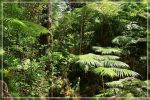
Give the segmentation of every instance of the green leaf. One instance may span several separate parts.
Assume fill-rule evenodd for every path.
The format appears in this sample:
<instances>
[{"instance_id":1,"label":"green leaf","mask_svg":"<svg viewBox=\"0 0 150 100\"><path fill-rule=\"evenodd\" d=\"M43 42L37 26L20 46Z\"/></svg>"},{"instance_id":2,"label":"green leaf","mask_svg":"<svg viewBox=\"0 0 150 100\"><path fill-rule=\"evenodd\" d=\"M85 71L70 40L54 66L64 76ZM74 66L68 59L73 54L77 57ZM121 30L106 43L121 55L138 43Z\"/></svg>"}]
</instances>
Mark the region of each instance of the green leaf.
<instances>
[{"instance_id":1,"label":"green leaf","mask_svg":"<svg viewBox=\"0 0 150 100\"><path fill-rule=\"evenodd\" d=\"M129 68L129 65L123 62L114 60L105 60L100 62L104 64L101 64L106 67L114 67L125 68Z\"/></svg>"},{"instance_id":2,"label":"green leaf","mask_svg":"<svg viewBox=\"0 0 150 100\"><path fill-rule=\"evenodd\" d=\"M103 76L115 77L119 77L132 76L134 77L139 75L139 74L133 71L127 69L113 68L97 67L99 68L96 68L92 71L95 73L99 74Z\"/></svg>"},{"instance_id":3,"label":"green leaf","mask_svg":"<svg viewBox=\"0 0 150 100\"><path fill-rule=\"evenodd\" d=\"M93 72L102 76L116 77L117 76L116 72L111 69L112 68L99 67L97 68L96 68L92 71L95 71Z\"/></svg>"},{"instance_id":4,"label":"green leaf","mask_svg":"<svg viewBox=\"0 0 150 100\"><path fill-rule=\"evenodd\" d=\"M135 77L140 75L136 72L126 69L112 68L112 70L116 72L119 77L130 76L132 76Z\"/></svg>"},{"instance_id":5,"label":"green leaf","mask_svg":"<svg viewBox=\"0 0 150 100\"><path fill-rule=\"evenodd\" d=\"M118 48L114 48L108 47L106 48L93 46L93 48L92 49L96 52L98 52L102 54L115 54L119 55L122 54L122 49Z\"/></svg>"}]
</instances>

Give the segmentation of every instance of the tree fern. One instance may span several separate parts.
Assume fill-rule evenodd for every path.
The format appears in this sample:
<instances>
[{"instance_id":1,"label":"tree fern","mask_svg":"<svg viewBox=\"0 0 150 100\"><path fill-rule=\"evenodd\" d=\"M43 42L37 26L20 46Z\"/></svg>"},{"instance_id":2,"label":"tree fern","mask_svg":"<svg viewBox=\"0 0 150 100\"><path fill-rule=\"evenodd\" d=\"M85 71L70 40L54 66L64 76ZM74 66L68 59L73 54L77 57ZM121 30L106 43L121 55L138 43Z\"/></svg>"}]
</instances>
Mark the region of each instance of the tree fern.
<instances>
[{"instance_id":1,"label":"tree fern","mask_svg":"<svg viewBox=\"0 0 150 100\"><path fill-rule=\"evenodd\" d=\"M123 62L114 60L103 60L105 61L101 61L101 64L106 67L112 67L125 68L129 68L129 65Z\"/></svg>"},{"instance_id":2,"label":"tree fern","mask_svg":"<svg viewBox=\"0 0 150 100\"><path fill-rule=\"evenodd\" d=\"M135 44L137 44L141 42L146 43L147 42L146 38L137 38L139 39L134 39L127 43L128 46Z\"/></svg>"},{"instance_id":3,"label":"tree fern","mask_svg":"<svg viewBox=\"0 0 150 100\"><path fill-rule=\"evenodd\" d=\"M134 76L135 77L139 75L138 73L127 69L122 69L116 68L112 68L112 70L116 72L119 77L130 76Z\"/></svg>"},{"instance_id":4,"label":"tree fern","mask_svg":"<svg viewBox=\"0 0 150 100\"><path fill-rule=\"evenodd\" d=\"M99 74L103 76L117 77L121 77L130 76L134 76L134 77L139 75L139 74L133 71L127 69L113 68L97 67L99 68L96 68L92 71L95 71L93 72Z\"/></svg>"},{"instance_id":5,"label":"tree fern","mask_svg":"<svg viewBox=\"0 0 150 100\"><path fill-rule=\"evenodd\" d=\"M116 88L113 88L109 89L104 89L106 90L101 92L103 93L95 95L95 97L107 97L114 96L114 95L119 93L121 90L122 89Z\"/></svg>"},{"instance_id":6,"label":"tree fern","mask_svg":"<svg viewBox=\"0 0 150 100\"><path fill-rule=\"evenodd\" d=\"M30 46L33 45L37 40L38 36L40 36L40 34L49 33L50 33L48 29L47 29L42 26L32 22L26 21L21 20L12 18L5 18L3 22L4 22L4 29L3 31L4 35L3 37L4 41L8 41L6 42L4 42L5 47L4 48L9 46L13 46L14 49L15 47L13 45L19 44L20 48L21 49L22 49L21 46L28 48L29 44ZM17 48L18 50L18 47Z\"/></svg>"},{"instance_id":7,"label":"tree fern","mask_svg":"<svg viewBox=\"0 0 150 100\"><path fill-rule=\"evenodd\" d=\"M130 83L131 81L133 86L134 85L136 84L137 86L137 83L140 85L142 81L137 79L133 77L128 77L126 78L117 80L119 81L115 81L104 83L109 87L116 87L116 88L120 87L124 87L125 84L128 85L126 84L128 80L129 82L130 80L129 84L132 84Z\"/></svg>"},{"instance_id":8,"label":"tree fern","mask_svg":"<svg viewBox=\"0 0 150 100\"><path fill-rule=\"evenodd\" d=\"M108 88L104 91L102 91L104 92L95 96L101 97L99 96L107 96L105 95L109 96L113 96L115 95L128 97L132 96L133 97L142 96L146 96L147 88L147 84L149 84L145 82L147 81L142 81L136 78L132 77L128 77L126 78L117 80L119 81L114 81L105 83Z\"/></svg>"},{"instance_id":9,"label":"tree fern","mask_svg":"<svg viewBox=\"0 0 150 100\"><path fill-rule=\"evenodd\" d=\"M115 37L112 41L112 43L117 45L120 46L124 46L125 45L132 40L132 37L126 36L119 36Z\"/></svg>"},{"instance_id":10,"label":"tree fern","mask_svg":"<svg viewBox=\"0 0 150 100\"><path fill-rule=\"evenodd\" d=\"M119 5L121 4L116 4L113 2L108 2L110 3L104 2L100 2L102 3L92 3L88 5L88 8L99 12L100 13L104 15L113 16L114 16L118 15L119 9L120 11L120 6Z\"/></svg>"},{"instance_id":11,"label":"tree fern","mask_svg":"<svg viewBox=\"0 0 150 100\"><path fill-rule=\"evenodd\" d=\"M96 68L93 70L93 72L102 76L106 76L115 77L117 76L117 73L110 68L100 67Z\"/></svg>"},{"instance_id":12,"label":"tree fern","mask_svg":"<svg viewBox=\"0 0 150 100\"><path fill-rule=\"evenodd\" d=\"M96 54L88 53L90 54L83 55L79 55L79 58L77 62L78 63L81 65L95 66L100 66L100 62L96 59L97 57L98 59L99 55L94 55Z\"/></svg>"},{"instance_id":13,"label":"tree fern","mask_svg":"<svg viewBox=\"0 0 150 100\"><path fill-rule=\"evenodd\" d=\"M41 34L41 33L45 33L49 32L49 30L42 26L34 23L32 22L20 20L12 18L5 18L4 21L4 30L7 29L7 31L17 30L21 33L25 32L26 33L29 35L34 35L35 36L36 35L37 36ZM9 30L10 29L12 30Z\"/></svg>"},{"instance_id":14,"label":"tree fern","mask_svg":"<svg viewBox=\"0 0 150 100\"><path fill-rule=\"evenodd\" d=\"M120 55L122 53L122 49L116 48L106 47L108 48L98 47L94 46L92 49L96 52L98 52L102 54L113 54Z\"/></svg>"},{"instance_id":15,"label":"tree fern","mask_svg":"<svg viewBox=\"0 0 150 100\"><path fill-rule=\"evenodd\" d=\"M6 26L10 25L9 26L13 25L15 26L18 25L16 26L26 27L26 24L21 21L17 19L11 18L5 18L4 21L4 25L8 25Z\"/></svg>"},{"instance_id":16,"label":"tree fern","mask_svg":"<svg viewBox=\"0 0 150 100\"><path fill-rule=\"evenodd\" d=\"M115 81L104 83L108 86L114 88L123 87L124 86L121 80L119 81Z\"/></svg>"},{"instance_id":17,"label":"tree fern","mask_svg":"<svg viewBox=\"0 0 150 100\"><path fill-rule=\"evenodd\" d=\"M118 61L119 62L116 61L116 64L115 61L116 60L118 60L120 57L111 55L98 55L90 53L89 54L81 55L77 56L79 57L79 60L76 62L79 63L82 65L95 66L105 66L109 65L111 68L112 64L117 66L118 63L120 63L119 65L124 67L128 67L128 65L122 62ZM111 60L112 61L111 65L109 62L107 62Z\"/></svg>"},{"instance_id":18,"label":"tree fern","mask_svg":"<svg viewBox=\"0 0 150 100\"><path fill-rule=\"evenodd\" d=\"M103 76L116 77L124 77L131 76L135 77L139 75L139 74L133 71L129 70L129 65L121 61L119 61L119 59L120 57L112 55L111 55L109 54L115 53L121 54L122 50L117 48L118 49L114 48L110 48L110 51L108 48L98 47L93 47L94 50L98 52L101 52L103 54L108 54L110 55L97 55L92 53L81 55L78 56L79 60L78 58L77 63L79 63L81 68L85 71L91 71L96 74Z\"/></svg>"}]
</instances>

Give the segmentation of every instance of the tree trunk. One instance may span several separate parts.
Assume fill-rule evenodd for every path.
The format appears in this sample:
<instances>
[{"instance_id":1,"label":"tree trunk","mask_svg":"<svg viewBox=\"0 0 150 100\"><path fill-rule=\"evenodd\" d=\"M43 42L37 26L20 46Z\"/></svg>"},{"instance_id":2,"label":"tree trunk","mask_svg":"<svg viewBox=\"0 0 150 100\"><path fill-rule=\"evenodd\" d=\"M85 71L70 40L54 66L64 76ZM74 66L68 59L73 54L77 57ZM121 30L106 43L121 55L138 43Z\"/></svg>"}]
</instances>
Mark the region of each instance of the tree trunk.
<instances>
[{"instance_id":1,"label":"tree trunk","mask_svg":"<svg viewBox=\"0 0 150 100\"><path fill-rule=\"evenodd\" d=\"M51 15L52 9L51 4L51 0L49 0L48 6L47 10L48 8L47 15L48 15L48 19L47 23L49 27L46 28L50 29L51 27L52 19L51 18L52 16Z\"/></svg>"},{"instance_id":2,"label":"tree trunk","mask_svg":"<svg viewBox=\"0 0 150 100\"><path fill-rule=\"evenodd\" d=\"M85 18L86 14L85 16L85 9L83 9L81 17L81 21L80 34L80 55L82 52L83 44L84 34L84 30Z\"/></svg>"},{"instance_id":3,"label":"tree trunk","mask_svg":"<svg viewBox=\"0 0 150 100\"><path fill-rule=\"evenodd\" d=\"M52 38L53 38L51 33L50 32L48 33L41 33L40 37L39 38L39 42L42 46L43 45L41 50L38 51L40 52L39 55L49 55L49 57L51 53L50 52L48 49L50 46L53 40ZM49 0L49 2L43 9L41 19L41 25L49 30L50 30L52 21L51 16L51 8L52 10L51 4L51 0Z\"/></svg>"}]
</instances>

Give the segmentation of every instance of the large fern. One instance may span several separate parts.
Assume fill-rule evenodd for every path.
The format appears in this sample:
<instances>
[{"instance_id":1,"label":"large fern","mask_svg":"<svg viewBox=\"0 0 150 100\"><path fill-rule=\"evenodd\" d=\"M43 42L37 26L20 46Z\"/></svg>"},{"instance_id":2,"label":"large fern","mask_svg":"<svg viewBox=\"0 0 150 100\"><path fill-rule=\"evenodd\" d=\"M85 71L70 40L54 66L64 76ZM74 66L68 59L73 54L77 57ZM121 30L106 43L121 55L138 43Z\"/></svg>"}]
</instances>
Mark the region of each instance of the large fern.
<instances>
[{"instance_id":1,"label":"large fern","mask_svg":"<svg viewBox=\"0 0 150 100\"><path fill-rule=\"evenodd\" d=\"M99 68L95 68L93 71L96 73L100 74L102 76L106 76L115 77L119 77L132 76L138 76L139 74L133 71L127 69L113 68L97 67Z\"/></svg>"},{"instance_id":2,"label":"large fern","mask_svg":"<svg viewBox=\"0 0 150 100\"><path fill-rule=\"evenodd\" d=\"M117 60L120 58L117 56L115 56L111 55L113 56L109 55L98 55L90 53L89 54L81 55L79 56L79 60L76 62L79 63L82 65L95 66L96 67L97 66L112 67L125 67L126 68L130 66L125 63Z\"/></svg>"},{"instance_id":3,"label":"large fern","mask_svg":"<svg viewBox=\"0 0 150 100\"><path fill-rule=\"evenodd\" d=\"M119 14L118 13L120 9L120 4L119 3L117 4L113 2L100 2L102 3L98 2L100 3L92 3L88 5L87 5L89 9L91 9L95 11L97 11L102 14L105 15L111 16L115 16Z\"/></svg>"},{"instance_id":4,"label":"large fern","mask_svg":"<svg viewBox=\"0 0 150 100\"><path fill-rule=\"evenodd\" d=\"M115 37L112 41L112 43L117 45L120 46L124 46L125 45L133 39L132 37L128 36L119 36Z\"/></svg>"},{"instance_id":5,"label":"large fern","mask_svg":"<svg viewBox=\"0 0 150 100\"><path fill-rule=\"evenodd\" d=\"M108 54L106 55L99 55L91 53L82 55L79 55L77 63L79 63L81 67L84 71L92 71L94 73L102 76L117 77L133 76L134 77L139 75L139 74L133 71L129 70L129 65L121 61L119 61L120 57L114 55L110 55L115 53L117 54L121 54L122 52L122 50L118 48L117 49L115 48L110 48L110 51L109 48L97 47L93 47L93 51L94 50L98 52L101 52L101 54Z\"/></svg>"},{"instance_id":6,"label":"large fern","mask_svg":"<svg viewBox=\"0 0 150 100\"><path fill-rule=\"evenodd\" d=\"M16 26L20 26L26 28L26 24L24 23L20 20L12 18L5 18L3 22L4 22L4 25L9 26L13 25Z\"/></svg>"},{"instance_id":7,"label":"large fern","mask_svg":"<svg viewBox=\"0 0 150 100\"><path fill-rule=\"evenodd\" d=\"M117 81L114 81L105 83L108 88L104 91L106 92L102 91L104 92L95 96L99 96L97 97L106 96L112 96L116 95L119 96L132 97L130 96L134 97L141 96L146 96L147 89L149 90L148 86L147 88L148 83L146 83L150 80L144 81L142 81L136 78L132 77L126 77L128 78L121 79Z\"/></svg>"},{"instance_id":8,"label":"large fern","mask_svg":"<svg viewBox=\"0 0 150 100\"><path fill-rule=\"evenodd\" d=\"M18 44L21 46L28 47L30 44L30 46L34 44L35 44L36 40L37 42L37 37L38 37L41 35L39 34L50 33L49 30L42 26L38 24L31 22L17 19L11 18L4 18L3 21L4 30L3 31L3 37L4 41L8 41L6 42L4 42L4 46L6 47L11 46ZM14 46L13 48L15 48ZM21 50L21 47L20 48Z\"/></svg>"},{"instance_id":9,"label":"large fern","mask_svg":"<svg viewBox=\"0 0 150 100\"><path fill-rule=\"evenodd\" d=\"M108 48L94 46L92 49L96 52L98 52L102 54L113 54L120 55L122 53L122 49L118 48L106 47Z\"/></svg>"},{"instance_id":10,"label":"large fern","mask_svg":"<svg viewBox=\"0 0 150 100\"><path fill-rule=\"evenodd\" d=\"M15 30L16 30L21 33L25 32L29 35L34 35L35 36L36 35L37 36L41 34L41 33L45 33L49 32L49 30L42 26L32 22L22 20L11 18L5 18L3 21L4 26L4 30L10 31Z\"/></svg>"}]
</instances>

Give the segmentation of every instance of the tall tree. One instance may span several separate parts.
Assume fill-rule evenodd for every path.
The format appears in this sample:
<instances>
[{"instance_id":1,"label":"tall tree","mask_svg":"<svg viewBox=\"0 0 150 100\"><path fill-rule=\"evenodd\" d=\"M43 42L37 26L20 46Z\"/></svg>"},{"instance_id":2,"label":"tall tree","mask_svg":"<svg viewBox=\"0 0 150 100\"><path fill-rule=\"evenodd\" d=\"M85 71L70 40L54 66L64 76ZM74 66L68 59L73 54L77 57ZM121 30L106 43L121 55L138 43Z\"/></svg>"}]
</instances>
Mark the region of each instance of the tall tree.
<instances>
[{"instance_id":1,"label":"tall tree","mask_svg":"<svg viewBox=\"0 0 150 100\"><path fill-rule=\"evenodd\" d=\"M52 9L51 5L51 1L49 0L49 3L43 7L43 9L41 19L41 25L46 28L50 30L52 22L51 14L52 10L50 9ZM44 48L40 51L40 55L46 55L46 54L50 55L50 51L49 53L48 48L49 48L51 43L52 43L52 35L49 31L49 33L41 33L40 37L39 38L39 42L43 47Z\"/></svg>"}]
</instances>

